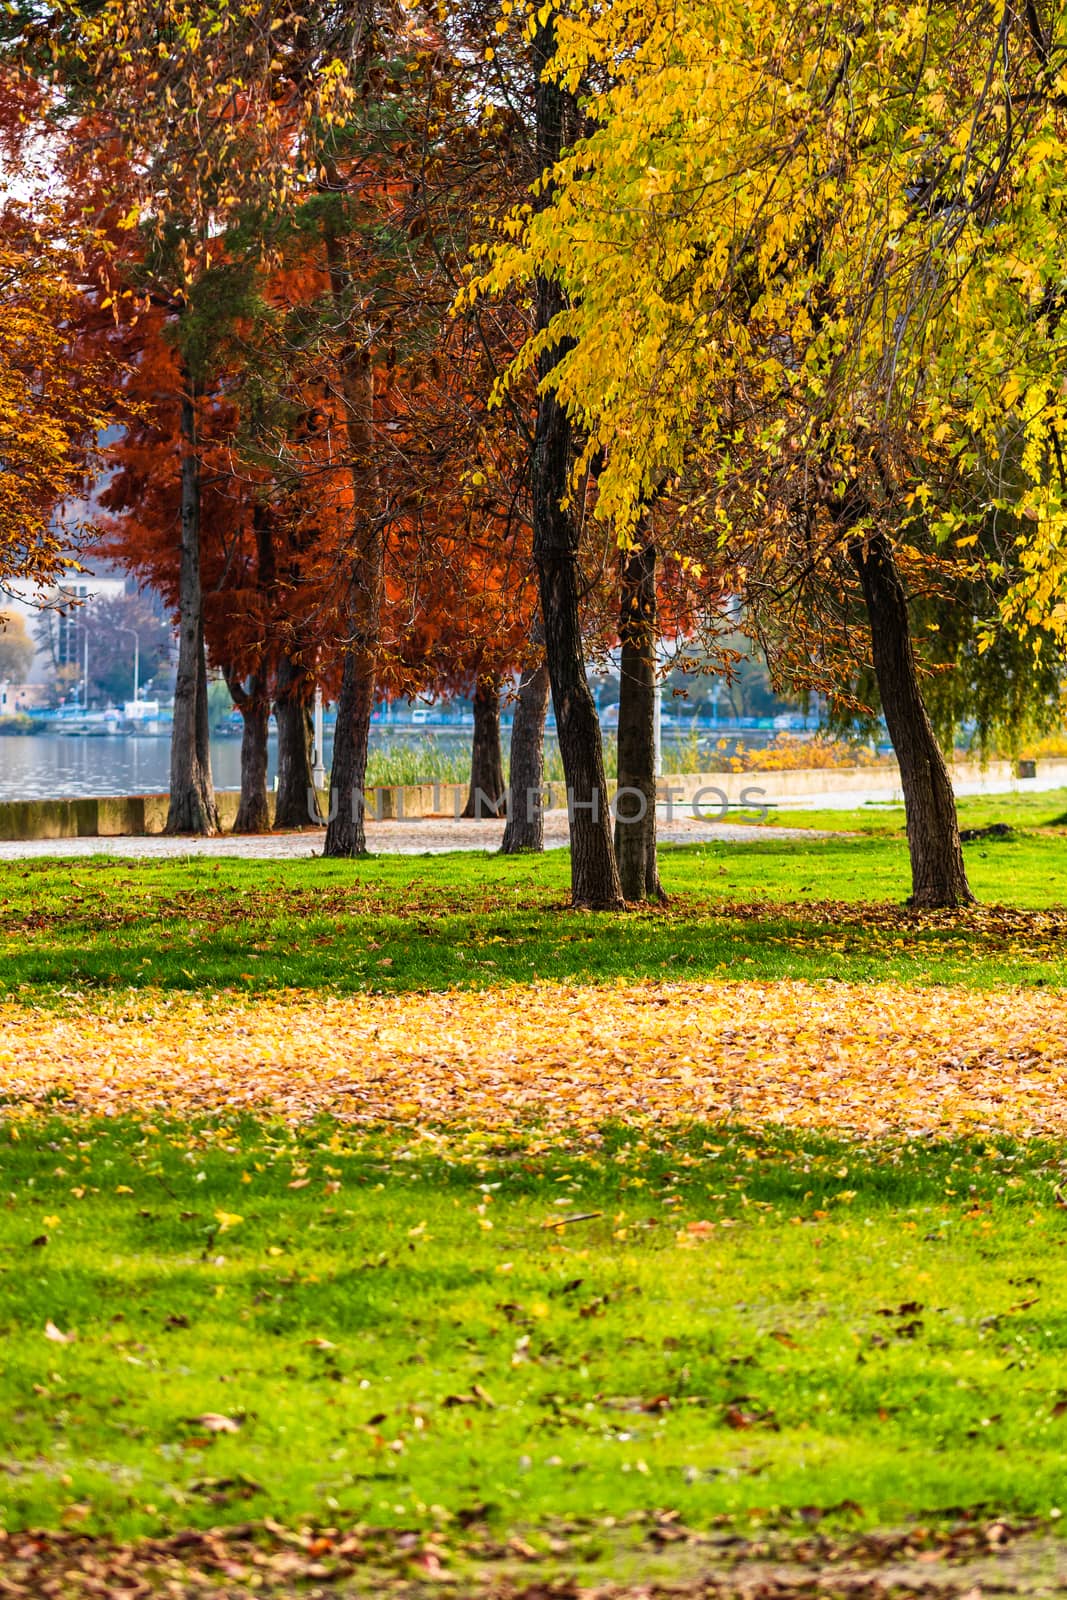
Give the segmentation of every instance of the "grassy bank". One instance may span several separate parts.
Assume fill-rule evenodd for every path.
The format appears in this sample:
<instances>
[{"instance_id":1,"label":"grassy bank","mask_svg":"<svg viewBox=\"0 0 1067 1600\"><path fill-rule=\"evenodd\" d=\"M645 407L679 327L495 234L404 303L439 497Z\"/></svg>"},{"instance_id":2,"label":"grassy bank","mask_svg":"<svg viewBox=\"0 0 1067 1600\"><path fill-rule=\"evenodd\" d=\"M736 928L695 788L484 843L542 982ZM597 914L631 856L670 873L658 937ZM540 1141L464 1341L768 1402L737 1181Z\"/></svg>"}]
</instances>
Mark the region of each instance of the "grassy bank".
<instances>
[{"instance_id":1,"label":"grassy bank","mask_svg":"<svg viewBox=\"0 0 1067 1600\"><path fill-rule=\"evenodd\" d=\"M521 1535L544 1549L554 1523L658 1505L697 1525L720 1515L798 1527L824 1516L859 1524L948 1515L959 1505L1048 1514L1061 1493L1067 1329L1058 1151L1041 1147L865 1145L711 1127L660 1135L653 1146L620 1128L574 1145L369 1135L325 1125L305 1128L53 1124L0 1147L0 1320L5 1336L0 1523L133 1533L261 1517L439 1528L446 1543L472 1521Z\"/></svg>"},{"instance_id":2,"label":"grassy bank","mask_svg":"<svg viewBox=\"0 0 1067 1600\"><path fill-rule=\"evenodd\" d=\"M971 881L984 906L961 916L914 916L904 908L910 872L901 817L865 811L788 820L834 824L832 836L664 848L661 871L671 904L616 916L580 915L567 911L568 863L564 851L530 859L468 854L420 857L381 856L360 862L196 860L145 863L111 858L0 863L0 905L4 991L27 1000L71 988L312 988L412 990L547 978L604 981L625 978L723 976L900 980L904 982L1059 983L1067 980L1067 944L1061 918L1041 915L1065 901L1064 833L1050 825L1067 803L1064 795L962 801L962 822L969 828L1007 819L1018 828L1008 839L978 839L965 847Z\"/></svg>"},{"instance_id":3,"label":"grassy bank","mask_svg":"<svg viewBox=\"0 0 1067 1600\"><path fill-rule=\"evenodd\" d=\"M0 865L5 1021L0 1037L0 1575L35 1593L122 1592L128 1573L193 1594L173 1563L189 1558L206 1585L239 1580L278 1600L345 1569L341 1593L413 1593L446 1577L472 1595L538 1582L697 1581L732 1551L759 1560L769 1537L822 1560L812 1529L854 1552L863 1530L903 1529L921 1593L929 1541L983 1543L983 1526L1060 1529L1067 1341L1061 1117L1062 997L1040 991L1067 983L1061 796L963 802L964 826L1009 822L1015 831L966 845L971 881L986 904L963 914L910 914L902 819L870 809L820 818L836 831L664 850L668 906L602 917L567 910L567 855L384 857L357 862L46 860ZM19 1544L27 1527L59 1532Z\"/></svg>"}]
</instances>

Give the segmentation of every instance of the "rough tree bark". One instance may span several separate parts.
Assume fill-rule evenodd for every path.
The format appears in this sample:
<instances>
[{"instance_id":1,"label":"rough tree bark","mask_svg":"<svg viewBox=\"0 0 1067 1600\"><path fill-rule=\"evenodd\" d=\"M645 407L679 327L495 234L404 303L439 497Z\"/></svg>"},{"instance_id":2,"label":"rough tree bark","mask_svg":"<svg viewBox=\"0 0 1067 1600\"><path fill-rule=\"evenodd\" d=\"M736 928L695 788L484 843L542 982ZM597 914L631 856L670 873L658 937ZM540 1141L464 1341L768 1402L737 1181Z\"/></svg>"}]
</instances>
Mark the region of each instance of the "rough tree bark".
<instances>
[{"instance_id":1,"label":"rough tree bark","mask_svg":"<svg viewBox=\"0 0 1067 1600\"><path fill-rule=\"evenodd\" d=\"M196 422L196 397L190 375L186 372L180 411L182 447L180 499L179 646L172 729L169 807L165 831L169 834L215 834L220 829L211 773L207 683L200 559L200 466Z\"/></svg>"},{"instance_id":2,"label":"rough tree bark","mask_svg":"<svg viewBox=\"0 0 1067 1600\"><path fill-rule=\"evenodd\" d=\"M495 678L477 680L473 701L474 723L472 743L472 763L469 793L462 815L466 819L497 818L504 814L506 793L503 771L500 720L500 681Z\"/></svg>"},{"instance_id":3,"label":"rough tree bark","mask_svg":"<svg viewBox=\"0 0 1067 1600\"><path fill-rule=\"evenodd\" d=\"M274 824L276 828L292 829L321 824L322 819L314 786L313 758L313 721L308 697L310 686L303 670L284 653L278 663L275 700L275 715L278 732L278 776Z\"/></svg>"},{"instance_id":4,"label":"rough tree bark","mask_svg":"<svg viewBox=\"0 0 1067 1600\"><path fill-rule=\"evenodd\" d=\"M533 556L538 575L549 674L568 799L570 830L572 904L595 909L618 909L624 905L614 852L599 723L587 681L579 607L578 526L562 505L567 491L572 429L568 418L552 391L539 394L531 469ZM578 132L575 98L543 74L555 51L555 25L551 14L537 26L533 48L538 84L536 103L537 170L544 172L555 164L565 143ZM536 283L536 327L545 330L565 304L558 284L540 277ZM538 378L544 380L562 354L559 346L544 351L538 361ZM548 204L549 194L545 191L537 203Z\"/></svg>"},{"instance_id":5,"label":"rough tree bark","mask_svg":"<svg viewBox=\"0 0 1067 1600\"><path fill-rule=\"evenodd\" d=\"M233 827L235 833L260 833L269 831L271 824L268 784L268 754L270 703L270 671L266 661L267 640L263 639L260 663L244 682L239 679L234 668L224 669L230 694L242 717L241 788L238 811ZM272 616L276 574L272 522L269 508L258 500L253 503L252 521L256 552L255 587L263 602L264 617ZM258 432L257 417L253 421L254 430Z\"/></svg>"},{"instance_id":6,"label":"rough tree bark","mask_svg":"<svg viewBox=\"0 0 1067 1600\"><path fill-rule=\"evenodd\" d=\"M370 348L347 335L338 362L345 407L345 429L353 491L353 527L348 556L343 675L337 708L330 781L330 814L324 846L326 857L346 857L366 854L364 795L371 720L375 698L384 587L384 539L378 504L378 481L374 458L374 370ZM351 329L356 312L353 285L336 232L327 228L326 243L331 292L339 326Z\"/></svg>"},{"instance_id":7,"label":"rough tree bark","mask_svg":"<svg viewBox=\"0 0 1067 1600\"><path fill-rule=\"evenodd\" d=\"M665 898L658 875L657 846L655 751L656 619L656 548L649 538L624 554L620 606L620 632L621 652L615 847L623 896L631 902Z\"/></svg>"},{"instance_id":8,"label":"rough tree bark","mask_svg":"<svg viewBox=\"0 0 1067 1600\"><path fill-rule=\"evenodd\" d=\"M238 811L233 826L233 832L251 834L269 832L271 824L268 789L268 751L270 700L265 673L255 673L244 686L227 674L227 682L231 696L242 717L241 774L241 787Z\"/></svg>"},{"instance_id":9,"label":"rough tree bark","mask_svg":"<svg viewBox=\"0 0 1067 1600\"><path fill-rule=\"evenodd\" d=\"M508 818L501 847L501 853L518 853L544 850L544 826L542 800L544 780L544 730L551 688L547 664L542 661L522 678L518 692L510 744Z\"/></svg>"},{"instance_id":10,"label":"rough tree bark","mask_svg":"<svg viewBox=\"0 0 1067 1600\"><path fill-rule=\"evenodd\" d=\"M920 907L953 907L973 902L974 897L968 884L961 846L954 795L947 767L923 701L910 630L907 598L888 537L878 531L865 538L853 538L848 554L861 582L871 631L873 661L883 712L901 773L912 875L911 904Z\"/></svg>"}]
</instances>

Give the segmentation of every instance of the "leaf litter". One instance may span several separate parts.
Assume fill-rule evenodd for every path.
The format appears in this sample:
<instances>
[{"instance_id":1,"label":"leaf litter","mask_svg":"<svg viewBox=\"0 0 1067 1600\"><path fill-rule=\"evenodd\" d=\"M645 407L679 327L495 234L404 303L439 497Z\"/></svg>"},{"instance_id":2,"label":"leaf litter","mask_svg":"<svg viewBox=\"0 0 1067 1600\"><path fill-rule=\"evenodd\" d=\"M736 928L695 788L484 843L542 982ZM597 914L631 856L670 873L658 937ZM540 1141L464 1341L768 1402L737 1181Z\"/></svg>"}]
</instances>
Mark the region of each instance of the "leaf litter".
<instances>
[{"instance_id":1,"label":"leaf litter","mask_svg":"<svg viewBox=\"0 0 1067 1600\"><path fill-rule=\"evenodd\" d=\"M209 1594L221 1600L254 1594L266 1597L391 1595L396 1600L417 1600L448 1593L486 1600L796 1600L803 1595L831 1595L863 1600L925 1596L929 1600L983 1600L983 1596L1025 1594L1033 1600L1062 1594L1067 1577L1067 1550L1038 1519L968 1516L938 1529L919 1524L889 1532L848 1537L813 1531L822 1514L813 1506L801 1520L812 1530L798 1538L774 1529L746 1538L722 1526L703 1532L685 1527L671 1511L633 1513L622 1529L615 1518L562 1521L544 1549L517 1537L494 1542L475 1518L461 1540L409 1529L285 1527L272 1519L180 1533L125 1545L74 1530L0 1533L0 1595L18 1600L93 1594L108 1600L164 1594L180 1600ZM613 1542L626 1563L643 1553L652 1576L639 1583L582 1579L591 1539L597 1546Z\"/></svg>"},{"instance_id":2,"label":"leaf litter","mask_svg":"<svg viewBox=\"0 0 1067 1600\"><path fill-rule=\"evenodd\" d=\"M297 990L253 997L156 992L68 1000L60 1010L0 1004L0 1091L9 1117L70 1111L95 1115L258 1113L297 1122L322 1113L357 1123L503 1128L532 1123L548 1133L619 1121L641 1125L720 1119L831 1129L851 1136L1004 1134L1062 1136L1067 1128L1067 991L1016 987L977 994L964 988L787 981L594 985L550 984L412 994L313 995Z\"/></svg>"}]
</instances>

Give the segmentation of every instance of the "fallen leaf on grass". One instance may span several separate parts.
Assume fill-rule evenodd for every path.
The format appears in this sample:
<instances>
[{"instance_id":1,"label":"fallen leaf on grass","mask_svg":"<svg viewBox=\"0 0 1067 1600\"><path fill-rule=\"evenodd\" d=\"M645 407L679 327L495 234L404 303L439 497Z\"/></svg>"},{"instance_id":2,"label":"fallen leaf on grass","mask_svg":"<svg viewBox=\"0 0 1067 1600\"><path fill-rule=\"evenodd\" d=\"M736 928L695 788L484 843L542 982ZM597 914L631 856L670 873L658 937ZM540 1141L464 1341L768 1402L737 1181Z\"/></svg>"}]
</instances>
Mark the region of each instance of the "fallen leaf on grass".
<instances>
[{"instance_id":1,"label":"fallen leaf on grass","mask_svg":"<svg viewBox=\"0 0 1067 1600\"><path fill-rule=\"evenodd\" d=\"M214 1504L225 1505L235 1498L244 1499L253 1498L256 1494L265 1492L263 1485L243 1474L230 1477L196 1479L190 1482L187 1487L190 1493L203 1495Z\"/></svg>"},{"instance_id":2,"label":"fallen leaf on grass","mask_svg":"<svg viewBox=\"0 0 1067 1600\"><path fill-rule=\"evenodd\" d=\"M738 1431L759 1427L765 1427L777 1432L780 1427L773 1410L744 1410L744 1403L751 1404L754 1397L742 1396L727 1404L723 1413L723 1421L729 1427Z\"/></svg>"},{"instance_id":3,"label":"fallen leaf on grass","mask_svg":"<svg viewBox=\"0 0 1067 1600\"><path fill-rule=\"evenodd\" d=\"M191 1423L201 1427L213 1434L234 1434L238 1433L243 1423L244 1418L236 1418L223 1414L207 1412L190 1419Z\"/></svg>"},{"instance_id":4,"label":"fallen leaf on grass","mask_svg":"<svg viewBox=\"0 0 1067 1600\"><path fill-rule=\"evenodd\" d=\"M73 1330L66 1333L62 1332L50 1318L46 1323L43 1335L51 1342L64 1345L71 1344L77 1340L77 1334Z\"/></svg>"},{"instance_id":5,"label":"fallen leaf on grass","mask_svg":"<svg viewBox=\"0 0 1067 1600\"><path fill-rule=\"evenodd\" d=\"M495 1403L486 1390L479 1383L473 1383L469 1393L457 1394L451 1394L445 1397L442 1403L446 1409L462 1406L481 1406L487 1409L495 1409Z\"/></svg>"}]
</instances>

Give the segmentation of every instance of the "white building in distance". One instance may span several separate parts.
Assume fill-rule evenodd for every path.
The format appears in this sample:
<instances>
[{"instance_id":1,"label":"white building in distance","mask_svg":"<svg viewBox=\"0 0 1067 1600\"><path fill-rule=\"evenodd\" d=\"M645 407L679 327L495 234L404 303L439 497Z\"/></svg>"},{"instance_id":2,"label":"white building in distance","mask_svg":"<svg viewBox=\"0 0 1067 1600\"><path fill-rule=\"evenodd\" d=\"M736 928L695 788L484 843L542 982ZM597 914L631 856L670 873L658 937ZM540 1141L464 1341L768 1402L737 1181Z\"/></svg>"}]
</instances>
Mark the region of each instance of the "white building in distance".
<instances>
[{"instance_id":1,"label":"white building in distance","mask_svg":"<svg viewBox=\"0 0 1067 1600\"><path fill-rule=\"evenodd\" d=\"M115 598L127 593L127 580L120 576L96 576L88 572L70 571L57 584L43 588L28 581L11 581L0 592L0 610L14 613L22 617L32 638L36 639L35 630L43 612L51 612L55 618L54 650L56 666L80 665L79 648L81 637L80 614L85 603L100 597ZM38 646L28 679L29 684L43 683L51 677L53 666L52 651Z\"/></svg>"}]
</instances>

